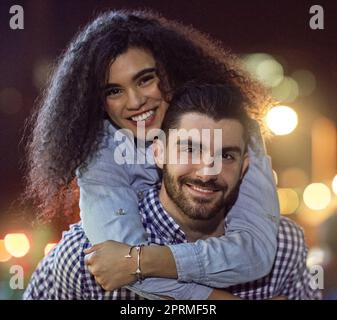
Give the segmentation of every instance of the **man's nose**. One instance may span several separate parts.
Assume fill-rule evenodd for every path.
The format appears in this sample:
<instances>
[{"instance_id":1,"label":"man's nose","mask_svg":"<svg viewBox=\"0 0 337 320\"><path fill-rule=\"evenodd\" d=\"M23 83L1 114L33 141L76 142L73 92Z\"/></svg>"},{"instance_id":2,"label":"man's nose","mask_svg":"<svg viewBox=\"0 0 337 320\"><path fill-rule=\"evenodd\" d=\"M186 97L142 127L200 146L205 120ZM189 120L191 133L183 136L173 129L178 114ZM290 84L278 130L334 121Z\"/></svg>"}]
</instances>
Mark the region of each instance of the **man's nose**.
<instances>
[{"instance_id":1,"label":"man's nose","mask_svg":"<svg viewBox=\"0 0 337 320\"><path fill-rule=\"evenodd\" d=\"M130 91L129 89L128 95L127 108L130 109L136 110L142 107L146 102L146 98L139 90L135 89L131 89Z\"/></svg>"},{"instance_id":2,"label":"man's nose","mask_svg":"<svg viewBox=\"0 0 337 320\"><path fill-rule=\"evenodd\" d=\"M217 179L217 177L220 173L222 169L222 160L217 157L215 157L209 154L203 154L201 160L200 165L196 173L198 177L198 178L208 180L209 180L211 176L212 179Z\"/></svg>"}]
</instances>

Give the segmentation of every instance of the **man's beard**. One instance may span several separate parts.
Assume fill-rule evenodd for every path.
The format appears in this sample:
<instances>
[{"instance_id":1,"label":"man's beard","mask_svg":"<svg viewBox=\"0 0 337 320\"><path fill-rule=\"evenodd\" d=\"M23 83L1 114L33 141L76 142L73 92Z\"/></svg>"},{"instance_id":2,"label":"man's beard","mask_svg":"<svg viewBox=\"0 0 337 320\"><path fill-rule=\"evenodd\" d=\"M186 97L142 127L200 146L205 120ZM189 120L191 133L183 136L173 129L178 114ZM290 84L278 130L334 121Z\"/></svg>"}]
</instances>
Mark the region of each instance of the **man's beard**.
<instances>
[{"instance_id":1,"label":"man's beard","mask_svg":"<svg viewBox=\"0 0 337 320\"><path fill-rule=\"evenodd\" d=\"M235 186L228 194L225 198L223 194L227 192L228 187L220 185L211 180L206 182L196 179L185 177L175 180L173 176L168 172L166 164L163 168L163 182L168 196L183 213L190 218L196 220L210 220L222 211L225 217L229 210L236 200L239 192L240 180L238 182ZM183 188L187 184L207 188L214 190L219 190L219 194L215 199L213 198L208 199L196 198L191 195L187 195Z\"/></svg>"}]
</instances>

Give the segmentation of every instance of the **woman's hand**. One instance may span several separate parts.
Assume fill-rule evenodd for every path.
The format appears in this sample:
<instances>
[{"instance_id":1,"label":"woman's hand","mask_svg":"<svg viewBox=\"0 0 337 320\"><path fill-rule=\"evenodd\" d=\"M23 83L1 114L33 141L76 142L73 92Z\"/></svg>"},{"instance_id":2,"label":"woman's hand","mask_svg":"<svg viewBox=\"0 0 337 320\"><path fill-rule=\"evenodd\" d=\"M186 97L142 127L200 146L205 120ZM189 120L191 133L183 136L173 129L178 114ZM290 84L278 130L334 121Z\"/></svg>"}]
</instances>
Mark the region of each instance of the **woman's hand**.
<instances>
[{"instance_id":1,"label":"woman's hand","mask_svg":"<svg viewBox=\"0 0 337 320\"><path fill-rule=\"evenodd\" d=\"M116 241L109 240L99 244L95 245L83 252L86 254L85 262L89 270L94 276L96 281L101 285L104 290L111 291L132 283L136 281L136 276L131 274L137 269L137 254L136 250L131 250L131 258L124 257L129 254L130 246Z\"/></svg>"}]
</instances>

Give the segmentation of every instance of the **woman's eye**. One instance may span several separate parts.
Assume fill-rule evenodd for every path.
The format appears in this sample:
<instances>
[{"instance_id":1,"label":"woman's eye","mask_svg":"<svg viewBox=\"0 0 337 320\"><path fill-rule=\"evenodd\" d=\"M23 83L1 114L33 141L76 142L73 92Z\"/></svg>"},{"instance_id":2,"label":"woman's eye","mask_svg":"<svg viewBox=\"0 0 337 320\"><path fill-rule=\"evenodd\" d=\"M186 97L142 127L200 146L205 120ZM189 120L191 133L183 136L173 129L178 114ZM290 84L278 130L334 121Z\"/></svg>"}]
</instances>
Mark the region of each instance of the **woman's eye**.
<instances>
[{"instance_id":1,"label":"woman's eye","mask_svg":"<svg viewBox=\"0 0 337 320\"><path fill-rule=\"evenodd\" d=\"M155 75L150 75L146 76L140 79L138 84L141 85L139 86L145 85L151 82L155 77Z\"/></svg>"},{"instance_id":2,"label":"woman's eye","mask_svg":"<svg viewBox=\"0 0 337 320\"><path fill-rule=\"evenodd\" d=\"M111 88L106 91L106 96L109 97L109 96L111 97L120 95L122 92L123 91L119 88Z\"/></svg>"}]
</instances>

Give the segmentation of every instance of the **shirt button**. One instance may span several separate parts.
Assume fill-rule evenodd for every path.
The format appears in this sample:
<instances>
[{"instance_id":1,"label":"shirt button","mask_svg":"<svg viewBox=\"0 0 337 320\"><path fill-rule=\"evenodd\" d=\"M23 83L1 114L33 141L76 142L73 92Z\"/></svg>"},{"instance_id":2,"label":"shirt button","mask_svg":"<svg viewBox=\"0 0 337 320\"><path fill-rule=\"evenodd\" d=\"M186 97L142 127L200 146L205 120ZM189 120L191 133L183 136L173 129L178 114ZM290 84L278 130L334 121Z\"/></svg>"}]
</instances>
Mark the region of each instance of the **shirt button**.
<instances>
[{"instance_id":1,"label":"shirt button","mask_svg":"<svg viewBox=\"0 0 337 320\"><path fill-rule=\"evenodd\" d=\"M144 197L144 193L141 191L139 191L138 194L138 199L142 200Z\"/></svg>"},{"instance_id":2,"label":"shirt button","mask_svg":"<svg viewBox=\"0 0 337 320\"><path fill-rule=\"evenodd\" d=\"M118 209L115 213L117 215L125 215L126 213L127 212L123 209L122 208Z\"/></svg>"}]
</instances>

